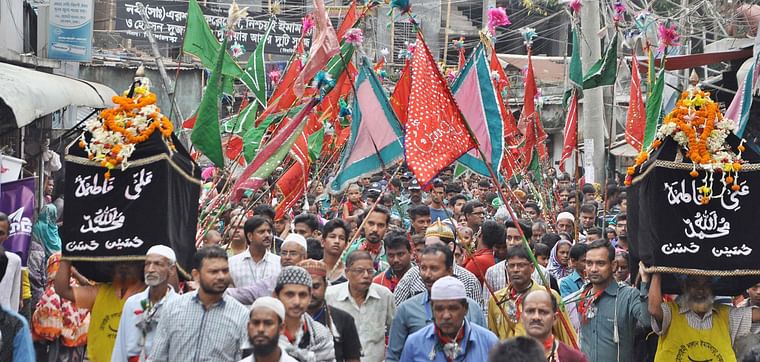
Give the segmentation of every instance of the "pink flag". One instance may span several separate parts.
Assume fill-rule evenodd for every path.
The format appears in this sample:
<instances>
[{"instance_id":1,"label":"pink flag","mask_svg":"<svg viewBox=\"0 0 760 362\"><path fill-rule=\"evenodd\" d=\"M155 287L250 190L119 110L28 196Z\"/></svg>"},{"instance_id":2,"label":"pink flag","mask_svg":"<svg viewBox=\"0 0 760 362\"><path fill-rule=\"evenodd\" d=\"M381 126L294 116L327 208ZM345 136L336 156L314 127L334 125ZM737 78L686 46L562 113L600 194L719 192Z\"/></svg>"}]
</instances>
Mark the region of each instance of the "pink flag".
<instances>
[{"instance_id":1,"label":"pink flag","mask_svg":"<svg viewBox=\"0 0 760 362\"><path fill-rule=\"evenodd\" d=\"M568 111L564 129L564 140L561 158L559 165L559 169L564 172L565 170L565 162L572 154L572 152L576 146L577 140L578 108L577 110L578 98L575 90L573 90Z\"/></svg>"},{"instance_id":2,"label":"pink flag","mask_svg":"<svg viewBox=\"0 0 760 362\"><path fill-rule=\"evenodd\" d=\"M305 82L310 81L328 62L332 57L340 51L340 46L339 41L326 12L324 0L313 0L315 9L313 15L316 25L308 59L301 72L296 80L294 89L296 96L302 97L305 90Z\"/></svg>"}]
</instances>

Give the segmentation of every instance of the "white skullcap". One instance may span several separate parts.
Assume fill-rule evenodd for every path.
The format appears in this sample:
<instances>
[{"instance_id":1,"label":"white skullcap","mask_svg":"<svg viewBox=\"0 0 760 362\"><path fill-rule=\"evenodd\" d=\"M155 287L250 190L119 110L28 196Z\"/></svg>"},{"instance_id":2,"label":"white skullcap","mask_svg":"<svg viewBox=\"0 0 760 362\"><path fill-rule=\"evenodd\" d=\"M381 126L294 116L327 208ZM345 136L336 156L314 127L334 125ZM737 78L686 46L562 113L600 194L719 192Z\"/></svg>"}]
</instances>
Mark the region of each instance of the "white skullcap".
<instances>
[{"instance_id":1,"label":"white skullcap","mask_svg":"<svg viewBox=\"0 0 760 362\"><path fill-rule=\"evenodd\" d=\"M303 247L306 252L307 248L307 242L305 238L302 235L294 233L292 233L287 235L282 244L283 245L289 242L294 242L299 245Z\"/></svg>"},{"instance_id":2,"label":"white skullcap","mask_svg":"<svg viewBox=\"0 0 760 362\"><path fill-rule=\"evenodd\" d=\"M564 219L567 220L569 220L574 223L575 222L575 218L574 215L568 212L562 212L557 215L557 222Z\"/></svg>"},{"instance_id":3,"label":"white skullcap","mask_svg":"<svg viewBox=\"0 0 760 362\"><path fill-rule=\"evenodd\" d=\"M281 321L285 321L285 310L284 306L281 301L273 297L265 296L256 299L252 305L250 309L252 311L258 308L265 308L274 311L279 317Z\"/></svg>"},{"instance_id":4,"label":"white skullcap","mask_svg":"<svg viewBox=\"0 0 760 362\"><path fill-rule=\"evenodd\" d=\"M176 256L174 251L170 247L163 245L154 245L147 251L146 255L157 255L165 257L172 263L176 263Z\"/></svg>"},{"instance_id":5,"label":"white skullcap","mask_svg":"<svg viewBox=\"0 0 760 362\"><path fill-rule=\"evenodd\" d=\"M433 285L431 289L431 300L453 300L466 299L466 292L464 284L458 279L452 276L446 276L437 280Z\"/></svg>"}]
</instances>

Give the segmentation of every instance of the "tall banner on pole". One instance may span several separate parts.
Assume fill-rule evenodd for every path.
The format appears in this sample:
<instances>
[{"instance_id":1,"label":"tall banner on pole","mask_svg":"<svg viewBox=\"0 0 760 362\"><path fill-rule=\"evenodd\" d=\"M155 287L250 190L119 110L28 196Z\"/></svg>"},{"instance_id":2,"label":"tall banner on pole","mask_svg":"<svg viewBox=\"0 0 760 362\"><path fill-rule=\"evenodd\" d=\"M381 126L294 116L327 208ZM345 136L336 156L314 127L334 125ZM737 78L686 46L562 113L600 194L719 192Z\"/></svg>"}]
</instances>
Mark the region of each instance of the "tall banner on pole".
<instances>
[{"instance_id":1,"label":"tall banner on pole","mask_svg":"<svg viewBox=\"0 0 760 362\"><path fill-rule=\"evenodd\" d=\"M10 224L8 237L3 244L4 248L19 255L22 260L22 265L26 266L31 238L32 229L35 206L34 202L35 198L35 179L34 177L0 184L0 211L4 213L8 216Z\"/></svg>"}]
</instances>

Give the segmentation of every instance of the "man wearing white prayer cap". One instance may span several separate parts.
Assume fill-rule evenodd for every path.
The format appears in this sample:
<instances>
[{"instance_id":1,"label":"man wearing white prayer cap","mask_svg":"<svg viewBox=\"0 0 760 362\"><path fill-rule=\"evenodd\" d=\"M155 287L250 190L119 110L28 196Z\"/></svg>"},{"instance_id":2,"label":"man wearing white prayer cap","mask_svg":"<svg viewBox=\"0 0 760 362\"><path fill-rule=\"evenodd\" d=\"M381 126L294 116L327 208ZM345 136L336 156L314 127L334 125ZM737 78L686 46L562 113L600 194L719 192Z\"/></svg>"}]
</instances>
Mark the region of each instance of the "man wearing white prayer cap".
<instances>
[{"instance_id":1,"label":"man wearing white prayer cap","mask_svg":"<svg viewBox=\"0 0 760 362\"><path fill-rule=\"evenodd\" d=\"M486 361L491 347L498 343L498 338L489 330L469 322L464 318L468 310L468 306L464 284L457 278L450 276L446 276L437 280L432 286L430 296L434 323L425 327L410 335L406 340L400 360L405 361Z\"/></svg>"},{"instance_id":2,"label":"man wearing white prayer cap","mask_svg":"<svg viewBox=\"0 0 760 362\"><path fill-rule=\"evenodd\" d=\"M151 351L156 327L161 314L162 307L179 296L169 284L170 279L176 278L177 273L175 252L170 247L163 245L154 245L147 251L144 266L144 275L145 283L149 288L128 298L125 302L123 307L111 360L121 362L126 362L135 357L140 361L145 360Z\"/></svg>"},{"instance_id":3,"label":"man wearing white prayer cap","mask_svg":"<svg viewBox=\"0 0 760 362\"><path fill-rule=\"evenodd\" d=\"M253 353L239 362L273 361L288 362L296 362L297 360L285 353L278 345L279 338L284 328L285 313L285 308L281 301L272 297L262 297L255 300L251 307L247 329L250 345L243 348L252 347Z\"/></svg>"},{"instance_id":4,"label":"man wearing white prayer cap","mask_svg":"<svg viewBox=\"0 0 760 362\"><path fill-rule=\"evenodd\" d=\"M280 258L281 267L293 266L306 259L307 255L307 241L303 236L295 233L292 233L287 235L281 246L280 253L281 260Z\"/></svg>"},{"instance_id":5,"label":"man wearing white prayer cap","mask_svg":"<svg viewBox=\"0 0 760 362\"><path fill-rule=\"evenodd\" d=\"M556 224L556 228L558 233L566 233L572 236L574 236L575 219L574 215L568 212L562 212L557 215Z\"/></svg>"}]
</instances>

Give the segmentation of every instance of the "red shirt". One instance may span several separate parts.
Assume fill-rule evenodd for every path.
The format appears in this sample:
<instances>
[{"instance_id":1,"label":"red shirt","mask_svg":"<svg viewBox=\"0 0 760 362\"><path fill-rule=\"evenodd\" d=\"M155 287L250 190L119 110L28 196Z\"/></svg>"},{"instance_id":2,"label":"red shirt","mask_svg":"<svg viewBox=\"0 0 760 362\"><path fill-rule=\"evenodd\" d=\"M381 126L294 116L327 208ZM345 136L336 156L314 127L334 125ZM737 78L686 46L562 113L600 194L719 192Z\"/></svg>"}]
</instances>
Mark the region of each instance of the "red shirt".
<instances>
[{"instance_id":1,"label":"red shirt","mask_svg":"<svg viewBox=\"0 0 760 362\"><path fill-rule=\"evenodd\" d=\"M381 285L386 287L392 292L394 291L400 279L399 277L395 276L390 267L386 271L374 277L373 283Z\"/></svg>"},{"instance_id":2,"label":"red shirt","mask_svg":"<svg viewBox=\"0 0 760 362\"><path fill-rule=\"evenodd\" d=\"M492 266L495 265L495 260L492 249L479 249L473 253L470 257L465 260L463 267L475 275L481 284L483 283L486 271Z\"/></svg>"}]
</instances>

